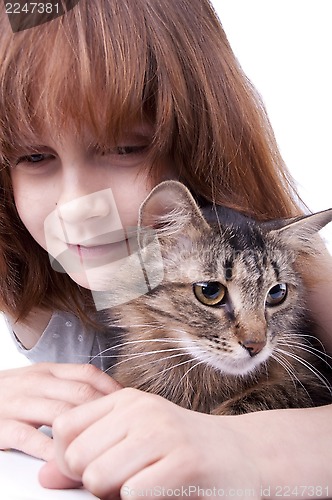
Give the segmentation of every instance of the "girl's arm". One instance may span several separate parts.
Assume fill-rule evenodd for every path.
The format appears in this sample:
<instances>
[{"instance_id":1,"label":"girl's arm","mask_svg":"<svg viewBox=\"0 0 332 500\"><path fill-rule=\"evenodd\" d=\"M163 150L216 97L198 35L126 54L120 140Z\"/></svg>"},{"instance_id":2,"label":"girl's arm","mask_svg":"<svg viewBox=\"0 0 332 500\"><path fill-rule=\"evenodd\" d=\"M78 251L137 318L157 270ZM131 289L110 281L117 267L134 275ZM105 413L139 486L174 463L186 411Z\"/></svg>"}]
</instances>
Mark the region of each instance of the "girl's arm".
<instances>
[{"instance_id":1,"label":"girl's arm","mask_svg":"<svg viewBox=\"0 0 332 500\"><path fill-rule=\"evenodd\" d=\"M331 468L332 444L331 427L332 407L295 410L283 410L265 411L238 416L213 416L186 410L157 396L132 389L124 389L100 399L69 411L56 419L53 429L57 461L50 462L41 470L40 479L43 486L51 488L71 487L81 480L85 487L99 498L105 499L118 497L136 499L149 494L151 498L172 496L200 498L209 497L229 497L258 499L286 497L306 499L332 497L332 473Z\"/></svg>"},{"instance_id":2,"label":"girl's arm","mask_svg":"<svg viewBox=\"0 0 332 500\"><path fill-rule=\"evenodd\" d=\"M317 256L309 259L302 263L301 270L306 282L308 290L308 297L307 304L311 311L314 319L318 326L317 335L323 343L328 353L332 356L332 257L320 240L318 244L317 252Z\"/></svg>"}]
</instances>

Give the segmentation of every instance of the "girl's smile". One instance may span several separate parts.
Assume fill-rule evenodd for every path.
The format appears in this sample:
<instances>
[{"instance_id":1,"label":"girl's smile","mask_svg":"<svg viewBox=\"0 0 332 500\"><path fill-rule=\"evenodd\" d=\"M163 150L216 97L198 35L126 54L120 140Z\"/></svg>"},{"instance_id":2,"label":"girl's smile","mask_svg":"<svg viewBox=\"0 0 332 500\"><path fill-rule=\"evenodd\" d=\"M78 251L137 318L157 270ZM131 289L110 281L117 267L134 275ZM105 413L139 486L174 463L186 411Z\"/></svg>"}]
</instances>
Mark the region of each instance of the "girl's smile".
<instances>
[{"instance_id":1,"label":"girl's smile","mask_svg":"<svg viewBox=\"0 0 332 500\"><path fill-rule=\"evenodd\" d=\"M67 244L69 250L79 255L79 256L82 261L85 259L94 261L98 260L102 257L111 253L117 243L108 243L110 244L96 245L88 245L74 244L76 245L71 244Z\"/></svg>"}]
</instances>

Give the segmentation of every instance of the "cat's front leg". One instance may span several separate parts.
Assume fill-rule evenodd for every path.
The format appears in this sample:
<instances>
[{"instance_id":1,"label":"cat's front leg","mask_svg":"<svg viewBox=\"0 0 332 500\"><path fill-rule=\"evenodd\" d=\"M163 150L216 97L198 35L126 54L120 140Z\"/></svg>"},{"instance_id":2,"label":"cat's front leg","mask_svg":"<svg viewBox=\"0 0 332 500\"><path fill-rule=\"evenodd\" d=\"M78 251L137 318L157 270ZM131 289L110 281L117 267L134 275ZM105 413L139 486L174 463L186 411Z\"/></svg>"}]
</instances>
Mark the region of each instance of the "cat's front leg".
<instances>
[{"instance_id":1,"label":"cat's front leg","mask_svg":"<svg viewBox=\"0 0 332 500\"><path fill-rule=\"evenodd\" d=\"M217 415L238 415L253 412L267 410L289 408L300 408L313 406L313 402L308 393L303 387L297 387L293 385L283 384L276 384L268 383L246 391L238 396L223 402L214 408L210 413Z\"/></svg>"}]
</instances>

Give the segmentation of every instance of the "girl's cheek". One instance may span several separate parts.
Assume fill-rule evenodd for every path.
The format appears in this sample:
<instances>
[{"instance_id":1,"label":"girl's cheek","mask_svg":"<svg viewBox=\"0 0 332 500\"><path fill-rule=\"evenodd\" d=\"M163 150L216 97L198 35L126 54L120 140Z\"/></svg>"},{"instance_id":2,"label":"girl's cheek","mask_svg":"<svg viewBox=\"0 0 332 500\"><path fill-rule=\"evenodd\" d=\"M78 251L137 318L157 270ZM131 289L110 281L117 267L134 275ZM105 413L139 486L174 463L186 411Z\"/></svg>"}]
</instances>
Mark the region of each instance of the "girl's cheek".
<instances>
[{"instance_id":1,"label":"girl's cheek","mask_svg":"<svg viewBox=\"0 0 332 500\"><path fill-rule=\"evenodd\" d=\"M46 250L46 240L44 226L45 220L50 212L54 210L54 206L46 196L43 198L33 196L33 193L18 189L14 194L15 205L19 216L26 229L37 242Z\"/></svg>"}]
</instances>

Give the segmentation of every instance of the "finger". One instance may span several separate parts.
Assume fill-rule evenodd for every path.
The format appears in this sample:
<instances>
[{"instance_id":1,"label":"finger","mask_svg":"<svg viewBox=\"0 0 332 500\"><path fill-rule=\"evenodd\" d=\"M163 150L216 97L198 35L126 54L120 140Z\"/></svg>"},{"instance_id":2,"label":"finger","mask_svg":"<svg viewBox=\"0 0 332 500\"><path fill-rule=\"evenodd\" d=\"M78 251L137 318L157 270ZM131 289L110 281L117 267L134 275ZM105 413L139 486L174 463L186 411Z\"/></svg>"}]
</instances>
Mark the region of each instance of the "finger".
<instances>
[{"instance_id":1,"label":"finger","mask_svg":"<svg viewBox=\"0 0 332 500\"><path fill-rule=\"evenodd\" d=\"M58 400L61 408L61 403L67 403L70 407L80 405L99 398L105 395L105 392L98 389L98 383L95 383L93 377L89 381L85 376L81 377L81 369L68 374L72 379L59 378L51 372L46 373L39 371L27 373L23 380L20 389L19 394L12 398L11 404L2 409L2 416L5 418L14 418L28 407L36 410L35 406L27 403L32 400L34 396L51 400ZM106 377L106 380L110 379L110 383L109 387L114 389L119 386L108 376L99 372ZM63 410L52 413L55 415L61 414ZM39 419L39 422L48 423L48 421L43 421ZM35 416L39 414L34 411ZM95 373L93 369L91 373ZM69 409L68 406L64 409Z\"/></svg>"},{"instance_id":2,"label":"finger","mask_svg":"<svg viewBox=\"0 0 332 500\"><path fill-rule=\"evenodd\" d=\"M25 386L31 386L31 382L38 380L38 379L43 380L44 377L51 376L61 380L70 380L89 384L98 391L104 394L108 394L121 387L120 385L108 375L92 365L86 364L81 365L79 364L53 363L38 363L24 368L4 371L0 373L1 378L12 380L16 378L21 380L21 384Z\"/></svg>"},{"instance_id":3,"label":"finger","mask_svg":"<svg viewBox=\"0 0 332 500\"><path fill-rule=\"evenodd\" d=\"M54 459L41 467L39 474L39 481L41 485L45 488L52 489L67 489L80 488L82 485L82 483L69 478L63 475L58 468L58 467Z\"/></svg>"},{"instance_id":4,"label":"finger","mask_svg":"<svg viewBox=\"0 0 332 500\"><path fill-rule=\"evenodd\" d=\"M54 456L54 447L53 440L42 432L27 424L8 419L9 420L1 420L0 431L0 441L2 449L15 449L37 458L45 460L51 460Z\"/></svg>"},{"instance_id":5,"label":"finger","mask_svg":"<svg viewBox=\"0 0 332 500\"><path fill-rule=\"evenodd\" d=\"M100 391L93 385L87 381L68 379L61 379L57 378L52 375L47 375L40 381L37 396L53 399L70 403L75 406L92 401L106 395L104 392Z\"/></svg>"},{"instance_id":6,"label":"finger","mask_svg":"<svg viewBox=\"0 0 332 500\"><path fill-rule=\"evenodd\" d=\"M146 441L142 437L140 441L137 436L133 438L130 436L104 452L94 460L88 464L82 475L82 480L84 487L99 498L108 498L118 494L121 487L127 481L138 473L161 459L162 450L151 441ZM109 473L105 474L106 469Z\"/></svg>"},{"instance_id":7,"label":"finger","mask_svg":"<svg viewBox=\"0 0 332 500\"><path fill-rule=\"evenodd\" d=\"M115 400L112 394L111 395L107 395L80 406L74 407L68 412L61 415L56 419L53 425L53 435L55 439L64 439L67 435L68 438L75 437L82 433L88 427L106 415L111 413L114 407Z\"/></svg>"},{"instance_id":8,"label":"finger","mask_svg":"<svg viewBox=\"0 0 332 500\"><path fill-rule=\"evenodd\" d=\"M89 461L89 454L95 445L100 446L101 442L100 437L101 434L97 432L96 441L92 441L93 446L89 446L89 442L82 438L83 432L96 422L98 423L104 416L110 414L114 406L114 401L112 395L108 395L93 402L74 408L68 412L61 415L53 422L53 434L55 449L55 454L59 468L63 474L76 480L80 478L80 474L84 463ZM73 459L67 450L79 435L78 445L73 447ZM77 449L80 450L77 454L82 454L83 460L80 455L76 465ZM110 427L108 427L107 438L113 434L110 431ZM68 456L71 463L68 463Z\"/></svg>"},{"instance_id":9,"label":"finger","mask_svg":"<svg viewBox=\"0 0 332 500\"><path fill-rule=\"evenodd\" d=\"M170 454L148 466L139 470L137 474L133 475L123 482L120 491L121 498L129 498L136 500L140 497L140 491L144 490L150 492L153 498L158 497L164 498L164 497L172 495L182 498L189 496L197 497L197 486L192 486L198 484L200 480L200 476L198 472L200 460L194 465L190 457L186 457L185 453L179 453L175 452Z\"/></svg>"},{"instance_id":10,"label":"finger","mask_svg":"<svg viewBox=\"0 0 332 500\"><path fill-rule=\"evenodd\" d=\"M134 402L141 401L143 397L145 405L143 407L144 413L151 399L161 402L165 401L163 398L134 389L130 388L123 388L103 397L72 409L67 415L63 415L55 424L55 432L58 428L61 434L67 430L69 434L78 435L89 426L104 416L111 413L116 406L116 411L113 418L117 420L112 420L112 426L117 427L114 424L120 423L127 419L130 423L132 415L131 407ZM140 412L143 409L139 408ZM172 404L168 402L166 404Z\"/></svg>"},{"instance_id":11,"label":"finger","mask_svg":"<svg viewBox=\"0 0 332 500\"><path fill-rule=\"evenodd\" d=\"M37 427L44 425L52 426L54 421L57 417L73 408L73 404L60 400L56 400L41 398L40 397L32 398L24 397L26 398L19 398L13 401L10 409L7 413L7 418L13 420L30 424L32 426Z\"/></svg>"},{"instance_id":12,"label":"finger","mask_svg":"<svg viewBox=\"0 0 332 500\"><path fill-rule=\"evenodd\" d=\"M84 405L83 412L78 412L72 411L63 418L56 420L53 427L53 433L55 444L56 456L60 461L64 459L65 463L62 468L63 473L73 478L81 478L84 471L89 463L93 461L108 450L126 438L127 434L127 424L120 419L114 418L111 412L112 407L108 405L101 407L99 411L94 407L93 412L86 409L88 405ZM74 415L76 413L81 413L83 420L79 421ZM75 425L71 427L68 421L75 422ZM103 436L102 441L99 436Z\"/></svg>"},{"instance_id":13,"label":"finger","mask_svg":"<svg viewBox=\"0 0 332 500\"><path fill-rule=\"evenodd\" d=\"M132 449L128 449L128 456L124 455L124 462L128 462L127 457L136 453L140 454L142 449L147 450L146 442L158 449L157 439L159 432L159 426L155 423L152 427L157 428L151 431L151 426L143 425L146 430L142 431L142 425L134 425L134 429L129 429L137 420L138 414L143 412L143 423L146 422L145 413L146 409L152 407L146 403L158 399L158 409L162 398L150 395L131 389L123 389L114 393L82 406L73 409L57 418L53 425L53 434L55 445L56 458L60 469L63 474L74 479L80 478L87 466L107 449L114 446L126 437L130 431L132 437ZM145 442L140 444L140 448L136 448L143 433ZM146 435L153 435L154 439L149 439ZM105 437L100 441L100 435ZM142 421L138 417L138 422Z\"/></svg>"},{"instance_id":14,"label":"finger","mask_svg":"<svg viewBox=\"0 0 332 500\"><path fill-rule=\"evenodd\" d=\"M58 378L74 380L88 383L98 391L106 395L120 389L121 387L114 379L94 366L89 364L75 365L77 364L48 364L50 372Z\"/></svg>"}]
</instances>

